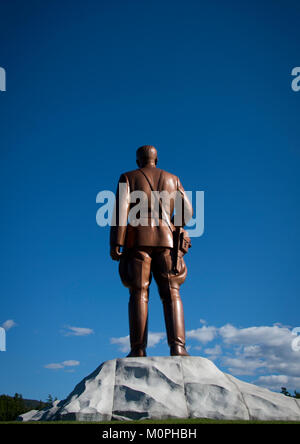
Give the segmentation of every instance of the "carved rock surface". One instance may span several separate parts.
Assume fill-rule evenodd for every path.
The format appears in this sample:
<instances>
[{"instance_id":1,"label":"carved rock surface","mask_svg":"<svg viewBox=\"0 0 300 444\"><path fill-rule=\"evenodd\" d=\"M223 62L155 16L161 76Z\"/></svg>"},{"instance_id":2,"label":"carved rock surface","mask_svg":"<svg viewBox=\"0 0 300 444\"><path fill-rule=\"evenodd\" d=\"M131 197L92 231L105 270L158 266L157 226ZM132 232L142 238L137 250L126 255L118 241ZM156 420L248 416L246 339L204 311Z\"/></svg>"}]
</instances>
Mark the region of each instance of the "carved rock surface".
<instances>
[{"instance_id":1,"label":"carved rock surface","mask_svg":"<svg viewBox=\"0 0 300 444\"><path fill-rule=\"evenodd\" d=\"M54 420L75 420L92 421L142 419L189 418L280 420L300 420L300 401L245 382L219 370L212 361L201 357L147 357L143 358L128 358L116 359L104 362L92 373L81 381L64 401L55 401L51 407L40 411L34 410L19 416L19 420L23 421Z\"/></svg>"}]
</instances>

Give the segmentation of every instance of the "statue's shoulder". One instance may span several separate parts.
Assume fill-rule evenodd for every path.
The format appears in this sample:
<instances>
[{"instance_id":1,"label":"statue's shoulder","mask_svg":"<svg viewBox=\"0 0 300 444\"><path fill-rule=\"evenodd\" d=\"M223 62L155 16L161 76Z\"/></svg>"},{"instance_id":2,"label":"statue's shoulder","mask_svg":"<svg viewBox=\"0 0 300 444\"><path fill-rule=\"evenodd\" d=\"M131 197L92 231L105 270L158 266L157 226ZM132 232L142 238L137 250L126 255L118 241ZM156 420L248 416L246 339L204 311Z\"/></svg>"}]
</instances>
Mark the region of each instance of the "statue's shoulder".
<instances>
[{"instance_id":1,"label":"statue's shoulder","mask_svg":"<svg viewBox=\"0 0 300 444\"><path fill-rule=\"evenodd\" d=\"M156 175L157 179L160 175L162 179L169 181L172 181L173 183L177 183L179 178L175 175L165 170L159 168L155 168L153 172L155 178ZM132 182L130 181L134 180L142 174L143 174L140 169L134 169L136 170L132 170L122 173L121 176L122 181L127 181ZM150 174L151 177L153 174Z\"/></svg>"},{"instance_id":2,"label":"statue's shoulder","mask_svg":"<svg viewBox=\"0 0 300 444\"><path fill-rule=\"evenodd\" d=\"M178 178L177 176L167 171L163 170L161 170L162 175L166 178L175 180L175 182Z\"/></svg>"},{"instance_id":3,"label":"statue's shoulder","mask_svg":"<svg viewBox=\"0 0 300 444\"><path fill-rule=\"evenodd\" d=\"M127 178L128 179L130 179L138 175L139 174L139 169L134 169L136 170L132 170L122 173L121 177L122 176L123 176Z\"/></svg>"}]
</instances>

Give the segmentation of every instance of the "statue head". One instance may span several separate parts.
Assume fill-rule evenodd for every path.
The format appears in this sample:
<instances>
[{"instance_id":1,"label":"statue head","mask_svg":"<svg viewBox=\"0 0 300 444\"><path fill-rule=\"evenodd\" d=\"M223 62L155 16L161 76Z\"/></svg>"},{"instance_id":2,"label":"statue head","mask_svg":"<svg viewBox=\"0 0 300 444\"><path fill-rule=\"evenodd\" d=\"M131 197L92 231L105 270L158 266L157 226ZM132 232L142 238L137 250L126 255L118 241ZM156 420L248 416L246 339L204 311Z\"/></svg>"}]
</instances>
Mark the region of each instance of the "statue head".
<instances>
[{"instance_id":1,"label":"statue head","mask_svg":"<svg viewBox=\"0 0 300 444\"><path fill-rule=\"evenodd\" d=\"M150 145L144 145L137 149L136 155L136 159L137 165L141 168L147 165L151 165L155 166L157 163L157 151L155 147Z\"/></svg>"}]
</instances>

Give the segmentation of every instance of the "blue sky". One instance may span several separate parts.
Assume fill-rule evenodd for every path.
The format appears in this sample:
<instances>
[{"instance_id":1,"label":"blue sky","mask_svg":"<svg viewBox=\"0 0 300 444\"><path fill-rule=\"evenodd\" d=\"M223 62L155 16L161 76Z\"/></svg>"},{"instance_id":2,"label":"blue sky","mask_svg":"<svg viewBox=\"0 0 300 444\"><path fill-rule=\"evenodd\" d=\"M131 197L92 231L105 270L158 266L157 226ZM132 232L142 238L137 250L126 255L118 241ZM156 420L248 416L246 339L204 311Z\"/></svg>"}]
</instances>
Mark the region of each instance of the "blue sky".
<instances>
[{"instance_id":1,"label":"blue sky","mask_svg":"<svg viewBox=\"0 0 300 444\"><path fill-rule=\"evenodd\" d=\"M186 190L205 192L205 231L202 237L194 238L191 251L186 258L189 275L181 291L185 312L188 347L191 354L212 358L220 368L241 378L277 390L282 386L300 390L300 352L291 348L293 328L299 326L299 278L300 214L299 199L300 133L299 122L300 94L291 89L291 70L300 64L298 38L299 34L300 8L298 1L113 1L2 1L0 23L0 66L6 69L7 92L0 92L0 177L1 211L0 324L6 328L7 352L0 352L0 393L22 393L24 397L45 399L49 393L62 399L71 391L76 383L106 360L125 356L128 331L127 308L128 296L119 279L116 263L111 261L108 248L109 230L96 225L96 194L102 190L114 190L120 173L135 168L135 149L142 144L155 144L159 154L159 166L179 176ZM154 283L151 289L149 311L150 345L148 355L168 355L161 303Z\"/></svg>"}]
</instances>

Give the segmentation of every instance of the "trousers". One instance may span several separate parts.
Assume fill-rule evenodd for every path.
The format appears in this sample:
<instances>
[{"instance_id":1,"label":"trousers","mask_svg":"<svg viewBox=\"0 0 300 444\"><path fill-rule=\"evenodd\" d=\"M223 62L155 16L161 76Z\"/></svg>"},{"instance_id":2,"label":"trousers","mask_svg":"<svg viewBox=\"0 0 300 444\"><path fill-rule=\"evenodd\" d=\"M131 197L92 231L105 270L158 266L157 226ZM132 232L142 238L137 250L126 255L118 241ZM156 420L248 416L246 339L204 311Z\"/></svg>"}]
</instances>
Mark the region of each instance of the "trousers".
<instances>
[{"instance_id":1,"label":"trousers","mask_svg":"<svg viewBox=\"0 0 300 444\"><path fill-rule=\"evenodd\" d=\"M181 285L185 280L187 273L187 268L181 253L179 251L179 272L174 275L173 268L173 249L162 247L136 247L125 250L120 259L119 268L119 272L122 282L129 290L130 295L128 309L129 317L130 339L131 351L129 356L146 356L146 352L148 331L148 313L149 287L153 276L156 282L161 300L163 304L167 337L171 355L188 355L185 349L185 331L183 307L179 291Z\"/></svg>"}]
</instances>

